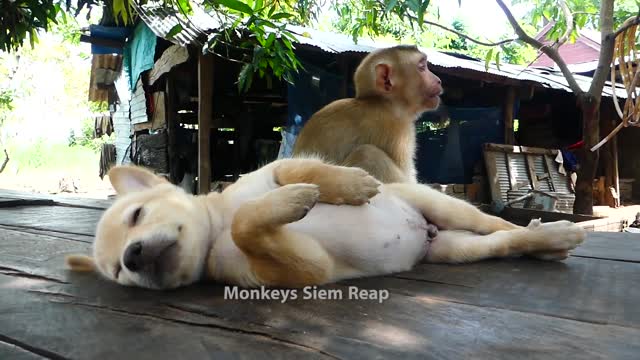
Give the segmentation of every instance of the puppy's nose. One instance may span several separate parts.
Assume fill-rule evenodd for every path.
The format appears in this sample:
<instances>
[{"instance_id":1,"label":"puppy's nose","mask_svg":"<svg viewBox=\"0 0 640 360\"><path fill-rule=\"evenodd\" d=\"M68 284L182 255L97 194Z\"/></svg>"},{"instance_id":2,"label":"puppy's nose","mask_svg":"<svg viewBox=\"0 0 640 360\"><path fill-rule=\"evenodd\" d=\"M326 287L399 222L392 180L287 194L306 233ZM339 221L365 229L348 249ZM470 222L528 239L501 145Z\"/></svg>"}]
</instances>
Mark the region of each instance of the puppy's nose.
<instances>
[{"instance_id":1,"label":"puppy's nose","mask_svg":"<svg viewBox=\"0 0 640 360\"><path fill-rule=\"evenodd\" d=\"M141 269L144 265L142 255L142 242L137 242L132 244L127 247L124 253L123 260L124 266L132 272L136 272Z\"/></svg>"},{"instance_id":2,"label":"puppy's nose","mask_svg":"<svg viewBox=\"0 0 640 360\"><path fill-rule=\"evenodd\" d=\"M137 272L149 265L154 264L165 250L176 243L176 239L159 239L149 239L135 242L129 245L125 250L123 256L123 264L130 272Z\"/></svg>"}]
</instances>

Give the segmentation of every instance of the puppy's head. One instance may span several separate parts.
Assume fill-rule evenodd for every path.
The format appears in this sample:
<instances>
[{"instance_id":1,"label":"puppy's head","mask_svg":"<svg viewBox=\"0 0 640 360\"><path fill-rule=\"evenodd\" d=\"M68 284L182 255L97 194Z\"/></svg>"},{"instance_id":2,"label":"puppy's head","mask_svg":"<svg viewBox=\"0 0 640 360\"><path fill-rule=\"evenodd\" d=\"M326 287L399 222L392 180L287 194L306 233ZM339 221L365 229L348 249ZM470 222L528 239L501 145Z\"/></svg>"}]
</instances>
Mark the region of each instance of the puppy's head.
<instances>
[{"instance_id":1,"label":"puppy's head","mask_svg":"<svg viewBox=\"0 0 640 360\"><path fill-rule=\"evenodd\" d=\"M97 271L108 279L122 284L155 289L165 289L174 288L195 282L200 278L211 240L211 219L204 201L184 192L164 179L141 167L127 166L118 166L109 171L109 178L118 195L112 206L105 211L97 225L96 236L93 246L93 257L82 255L72 255L67 258L67 263L73 271Z\"/></svg>"}]
</instances>

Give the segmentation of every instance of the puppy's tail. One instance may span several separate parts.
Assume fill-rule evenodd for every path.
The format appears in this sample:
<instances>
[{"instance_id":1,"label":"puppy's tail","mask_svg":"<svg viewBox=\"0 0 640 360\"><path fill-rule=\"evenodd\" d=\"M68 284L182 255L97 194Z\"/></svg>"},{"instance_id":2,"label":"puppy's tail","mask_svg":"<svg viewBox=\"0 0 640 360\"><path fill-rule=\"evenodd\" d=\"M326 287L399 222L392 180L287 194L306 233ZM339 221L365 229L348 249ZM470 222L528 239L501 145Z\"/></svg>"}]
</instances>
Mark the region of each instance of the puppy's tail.
<instances>
[{"instance_id":1,"label":"puppy's tail","mask_svg":"<svg viewBox=\"0 0 640 360\"><path fill-rule=\"evenodd\" d=\"M94 261L92 257L86 255L74 254L66 256L66 263L69 268L73 271L84 272L92 272L96 270L96 266Z\"/></svg>"}]
</instances>

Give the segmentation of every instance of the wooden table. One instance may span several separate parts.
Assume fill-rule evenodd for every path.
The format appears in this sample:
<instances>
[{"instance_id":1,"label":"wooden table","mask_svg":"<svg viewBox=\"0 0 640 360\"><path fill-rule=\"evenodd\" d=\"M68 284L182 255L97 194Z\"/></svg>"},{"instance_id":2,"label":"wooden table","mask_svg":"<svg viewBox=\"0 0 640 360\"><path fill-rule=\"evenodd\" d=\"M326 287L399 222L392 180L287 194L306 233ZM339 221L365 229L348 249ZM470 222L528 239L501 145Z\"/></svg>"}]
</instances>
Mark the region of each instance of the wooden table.
<instances>
[{"instance_id":1,"label":"wooden table","mask_svg":"<svg viewBox=\"0 0 640 360\"><path fill-rule=\"evenodd\" d=\"M640 235L620 233L591 233L585 244L565 262L545 262L525 259L499 260L461 266L418 265L413 272L346 282L322 288L341 290L353 285L363 289L388 289L391 297L384 302L357 300L297 300L284 303L277 301L224 300L224 286L204 284L169 292L160 292L121 287L104 281L91 274L73 274L64 269L63 258L66 253L89 251L95 224L108 201L46 199L3 191L0 195L0 359L110 359L290 358L373 359L377 358L506 359L636 359L640 358Z\"/></svg>"}]
</instances>

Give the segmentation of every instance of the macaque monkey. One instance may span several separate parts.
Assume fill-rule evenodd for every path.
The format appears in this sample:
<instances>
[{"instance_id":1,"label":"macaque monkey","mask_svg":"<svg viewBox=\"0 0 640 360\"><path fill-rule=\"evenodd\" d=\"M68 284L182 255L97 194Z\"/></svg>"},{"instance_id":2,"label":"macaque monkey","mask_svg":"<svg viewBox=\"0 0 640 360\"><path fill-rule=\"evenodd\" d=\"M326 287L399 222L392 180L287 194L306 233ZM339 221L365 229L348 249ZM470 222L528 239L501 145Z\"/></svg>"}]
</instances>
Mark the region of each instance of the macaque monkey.
<instances>
[{"instance_id":1,"label":"macaque monkey","mask_svg":"<svg viewBox=\"0 0 640 360\"><path fill-rule=\"evenodd\" d=\"M415 121L424 112L438 107L443 90L440 79L428 70L427 56L414 46L401 45L372 52L364 58L354 74L355 98L341 99L328 104L313 115L301 130L293 149L293 156L308 155L312 154L339 165L361 167L383 183L417 183L417 174L414 161L416 145Z\"/></svg>"}]
</instances>

